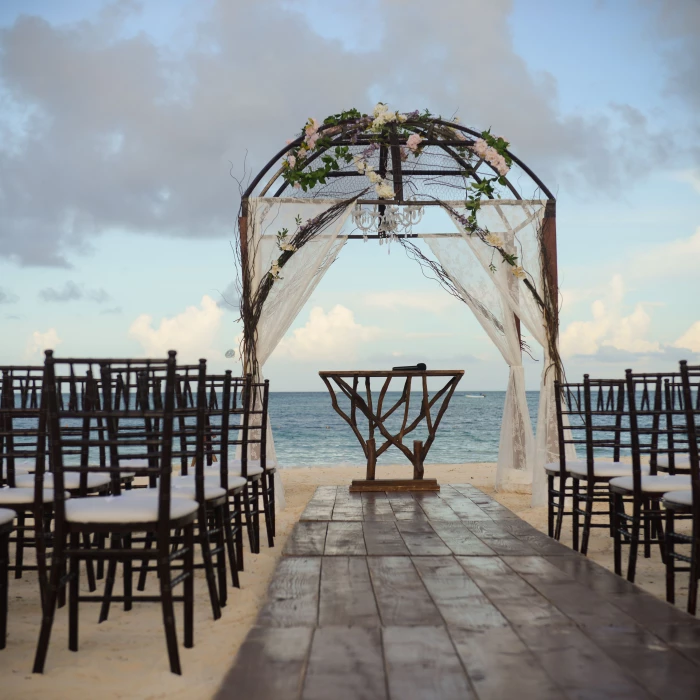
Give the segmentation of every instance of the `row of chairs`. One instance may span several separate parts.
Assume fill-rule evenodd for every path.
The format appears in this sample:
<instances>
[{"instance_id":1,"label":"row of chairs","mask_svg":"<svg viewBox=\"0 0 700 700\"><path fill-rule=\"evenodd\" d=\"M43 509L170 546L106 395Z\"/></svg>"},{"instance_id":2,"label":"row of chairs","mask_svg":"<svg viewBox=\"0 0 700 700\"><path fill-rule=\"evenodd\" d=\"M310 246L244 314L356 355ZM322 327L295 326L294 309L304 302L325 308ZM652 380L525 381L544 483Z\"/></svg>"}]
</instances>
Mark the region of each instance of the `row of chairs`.
<instances>
[{"instance_id":1,"label":"row of chairs","mask_svg":"<svg viewBox=\"0 0 700 700\"><path fill-rule=\"evenodd\" d=\"M0 645L5 646L8 570L18 578L28 569L37 570L42 613L41 629L33 671L43 672L56 610L68 601L69 649L78 650L79 602L99 602L101 622L107 619L112 604L121 603L128 612L136 601L161 603L171 672L181 673L173 605L184 604L184 647L193 647L194 569L203 569L214 619L218 619L227 601L228 578L236 588L243 565L245 530L252 553L260 552L260 515L264 520L268 544L273 547L275 534L274 466L266 462L268 383L231 375L208 375L205 359L194 365L177 365L175 351L162 360L57 359L47 350L44 367L3 367L0 412ZM143 594L149 572L157 573L158 595ZM24 555L28 547L36 552L36 566L27 565ZM114 594L118 570L122 569L123 595ZM85 572L90 595L80 592L81 571ZM10 562L9 540L15 544L15 563ZM104 579L103 591L97 595L97 580Z\"/></svg>"},{"instance_id":2,"label":"row of chairs","mask_svg":"<svg viewBox=\"0 0 700 700\"><path fill-rule=\"evenodd\" d=\"M676 574L689 573L688 613L696 614L698 580L700 576L700 470L698 456L698 439L700 435L700 366L690 366L683 360L677 373L635 373L627 369L625 379L599 380L585 375L582 383L554 383L560 460L545 466L548 479L548 526L550 536L560 540L565 516L571 518L573 548L586 555L592 528L607 528L614 542L614 570L621 576L623 547L628 547L627 580L635 581L638 554L641 546L647 559L656 546L666 567L666 593L668 602L675 603ZM691 521L691 532L678 532L678 521Z\"/></svg>"}]
</instances>

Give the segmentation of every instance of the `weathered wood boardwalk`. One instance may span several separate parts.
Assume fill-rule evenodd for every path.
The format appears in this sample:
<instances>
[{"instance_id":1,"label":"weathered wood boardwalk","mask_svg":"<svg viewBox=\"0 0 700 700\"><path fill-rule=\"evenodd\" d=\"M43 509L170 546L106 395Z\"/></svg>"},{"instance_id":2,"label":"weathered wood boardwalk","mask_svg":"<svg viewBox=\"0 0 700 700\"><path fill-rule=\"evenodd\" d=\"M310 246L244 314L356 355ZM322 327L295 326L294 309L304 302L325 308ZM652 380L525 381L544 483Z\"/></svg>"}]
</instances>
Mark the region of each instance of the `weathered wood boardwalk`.
<instances>
[{"instance_id":1,"label":"weathered wood boardwalk","mask_svg":"<svg viewBox=\"0 0 700 700\"><path fill-rule=\"evenodd\" d=\"M700 622L552 540L470 485L453 485L437 493L349 493L347 487L319 487L290 537L272 580L267 601L216 697L252 700L424 700L428 699L541 700L557 699L700 699Z\"/></svg>"}]
</instances>

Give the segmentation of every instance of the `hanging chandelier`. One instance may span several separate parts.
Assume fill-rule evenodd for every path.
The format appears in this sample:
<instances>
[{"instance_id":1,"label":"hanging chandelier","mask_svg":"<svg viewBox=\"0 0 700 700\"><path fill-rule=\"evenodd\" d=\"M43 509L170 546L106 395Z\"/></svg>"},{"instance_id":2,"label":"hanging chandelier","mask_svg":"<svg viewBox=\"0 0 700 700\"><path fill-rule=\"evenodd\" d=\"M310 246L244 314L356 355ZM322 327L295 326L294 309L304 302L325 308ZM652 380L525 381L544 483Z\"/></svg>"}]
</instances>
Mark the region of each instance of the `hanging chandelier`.
<instances>
[{"instance_id":1,"label":"hanging chandelier","mask_svg":"<svg viewBox=\"0 0 700 700\"><path fill-rule=\"evenodd\" d=\"M424 212L424 207L416 204L408 204L404 206L390 205L362 205L358 204L353 211L352 218L356 227L362 231L365 238L371 233L376 233L382 238L387 237L392 239L404 235L411 234L413 226L419 223L422 219ZM384 212L380 211L379 206L383 206Z\"/></svg>"}]
</instances>

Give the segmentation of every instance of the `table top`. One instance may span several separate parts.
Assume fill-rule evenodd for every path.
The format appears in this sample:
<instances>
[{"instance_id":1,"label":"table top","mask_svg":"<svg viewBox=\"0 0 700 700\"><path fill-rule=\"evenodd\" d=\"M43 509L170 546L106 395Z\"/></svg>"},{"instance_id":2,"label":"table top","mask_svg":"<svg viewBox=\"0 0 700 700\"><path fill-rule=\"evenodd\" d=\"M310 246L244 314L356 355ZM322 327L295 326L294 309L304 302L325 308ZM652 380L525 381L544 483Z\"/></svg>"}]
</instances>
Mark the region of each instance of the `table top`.
<instances>
[{"instance_id":1,"label":"table top","mask_svg":"<svg viewBox=\"0 0 700 700\"><path fill-rule=\"evenodd\" d=\"M465 370L436 370L414 371L372 370L358 371L344 370L342 371L319 371L319 376L324 377L332 376L343 377L367 377L371 378L380 377L422 376L434 377L439 376L462 376Z\"/></svg>"}]
</instances>

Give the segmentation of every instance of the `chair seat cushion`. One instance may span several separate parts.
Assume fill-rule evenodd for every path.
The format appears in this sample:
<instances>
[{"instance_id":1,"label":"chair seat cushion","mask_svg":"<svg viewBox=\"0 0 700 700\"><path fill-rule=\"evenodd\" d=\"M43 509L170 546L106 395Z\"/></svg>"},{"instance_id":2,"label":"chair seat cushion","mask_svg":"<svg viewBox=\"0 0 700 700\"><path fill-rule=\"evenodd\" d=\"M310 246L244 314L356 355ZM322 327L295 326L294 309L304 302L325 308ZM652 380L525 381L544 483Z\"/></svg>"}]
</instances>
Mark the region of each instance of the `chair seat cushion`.
<instances>
[{"instance_id":1,"label":"chair seat cushion","mask_svg":"<svg viewBox=\"0 0 700 700\"><path fill-rule=\"evenodd\" d=\"M643 492L648 493L665 493L680 490L686 490L691 488L690 475L673 475L663 474L661 475L642 475L641 483ZM631 492L633 491L633 476L616 477L610 481L610 486L624 489Z\"/></svg>"},{"instance_id":2,"label":"chair seat cushion","mask_svg":"<svg viewBox=\"0 0 700 700\"><path fill-rule=\"evenodd\" d=\"M204 476L205 478L205 488L209 483L219 487L221 483L220 473L218 469L205 468ZM242 487L247 484L247 479L243 477L229 474L228 477L228 484L230 490ZM186 483L194 485L194 474L189 474L185 476L172 476L173 485L180 487Z\"/></svg>"},{"instance_id":3,"label":"chair seat cushion","mask_svg":"<svg viewBox=\"0 0 700 700\"><path fill-rule=\"evenodd\" d=\"M173 476L171 482L171 495L173 499L178 498L184 498L195 499L195 488L193 476L187 476L183 477ZM219 479L205 478L205 500L212 500L220 498L226 495L226 491L221 487ZM136 498L157 496L158 488L134 489L124 492L124 496Z\"/></svg>"},{"instance_id":4,"label":"chair seat cushion","mask_svg":"<svg viewBox=\"0 0 700 700\"><path fill-rule=\"evenodd\" d=\"M109 485L111 480L109 474L92 473L88 473L87 478L87 485L88 489L96 489ZM80 474L76 472L64 472L64 489L69 490L79 489L80 485ZM16 477L15 482L18 487L22 487L33 488L35 478L33 474ZM51 473L44 473L44 486L52 489L54 485L54 475Z\"/></svg>"},{"instance_id":5,"label":"chair seat cushion","mask_svg":"<svg viewBox=\"0 0 700 700\"><path fill-rule=\"evenodd\" d=\"M260 464L260 460L248 460L247 465L247 476L256 476L262 474L264 470ZM237 459L230 460L228 469L229 475L242 475L242 468L241 461Z\"/></svg>"},{"instance_id":6,"label":"chair seat cushion","mask_svg":"<svg viewBox=\"0 0 700 700\"><path fill-rule=\"evenodd\" d=\"M24 475L33 473L35 469L35 462L32 460L15 460L14 471L16 475ZM7 465L5 465L4 473L7 474Z\"/></svg>"},{"instance_id":7,"label":"chair seat cushion","mask_svg":"<svg viewBox=\"0 0 700 700\"><path fill-rule=\"evenodd\" d=\"M552 473L557 473L557 475L560 471L560 463L558 462L553 462L545 464L545 471Z\"/></svg>"},{"instance_id":8,"label":"chair seat cushion","mask_svg":"<svg viewBox=\"0 0 700 700\"><path fill-rule=\"evenodd\" d=\"M600 478L611 478L630 475L632 474L632 465L615 462L611 460L595 460L593 465L594 475ZM586 459L567 462L567 471L574 476L586 478L588 470ZM642 467L642 472L649 472L649 467Z\"/></svg>"},{"instance_id":9,"label":"chair seat cushion","mask_svg":"<svg viewBox=\"0 0 700 700\"><path fill-rule=\"evenodd\" d=\"M131 523L155 523L158 519L158 492L151 493L146 492L138 498L128 495L97 497L74 498L66 502L66 518L68 522L81 523L107 524L112 523L124 524ZM172 499L170 509L170 520L176 520L196 512L198 506L195 500L184 498Z\"/></svg>"},{"instance_id":10,"label":"chair seat cushion","mask_svg":"<svg viewBox=\"0 0 700 700\"><path fill-rule=\"evenodd\" d=\"M34 503L34 488L22 487L24 488L16 488L4 487L0 489L0 505L29 505ZM43 503L50 503L54 501L54 490L51 488L45 488L43 492ZM69 494L66 492L64 497L69 498Z\"/></svg>"},{"instance_id":11,"label":"chair seat cushion","mask_svg":"<svg viewBox=\"0 0 700 700\"><path fill-rule=\"evenodd\" d=\"M6 525L12 522L16 516L16 512L13 510L4 508L0 508L0 526Z\"/></svg>"},{"instance_id":12,"label":"chair seat cushion","mask_svg":"<svg viewBox=\"0 0 700 700\"><path fill-rule=\"evenodd\" d=\"M692 507L693 503L692 490L684 490L682 491L676 491L665 494L663 498L664 503Z\"/></svg>"},{"instance_id":13,"label":"chair seat cushion","mask_svg":"<svg viewBox=\"0 0 700 700\"><path fill-rule=\"evenodd\" d=\"M674 463L675 467L684 468L690 468L690 459L688 454L682 454L674 454ZM665 469L669 469L669 454L657 454L657 467Z\"/></svg>"}]
</instances>

